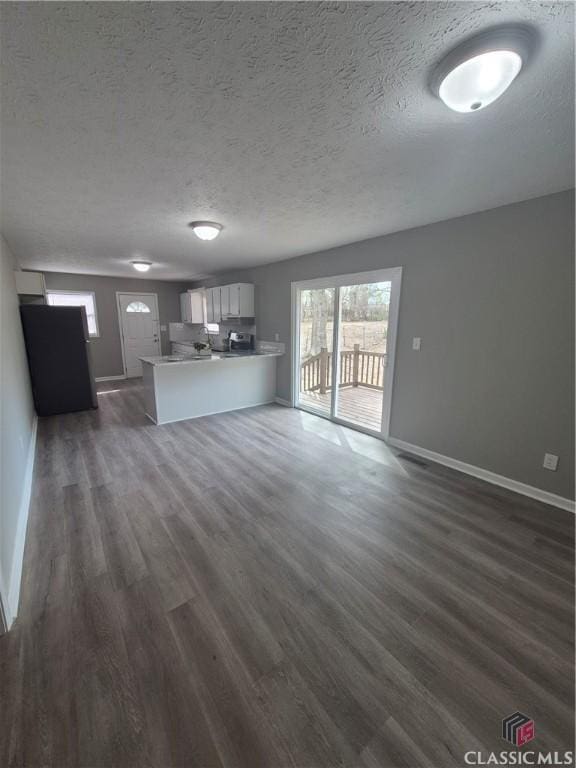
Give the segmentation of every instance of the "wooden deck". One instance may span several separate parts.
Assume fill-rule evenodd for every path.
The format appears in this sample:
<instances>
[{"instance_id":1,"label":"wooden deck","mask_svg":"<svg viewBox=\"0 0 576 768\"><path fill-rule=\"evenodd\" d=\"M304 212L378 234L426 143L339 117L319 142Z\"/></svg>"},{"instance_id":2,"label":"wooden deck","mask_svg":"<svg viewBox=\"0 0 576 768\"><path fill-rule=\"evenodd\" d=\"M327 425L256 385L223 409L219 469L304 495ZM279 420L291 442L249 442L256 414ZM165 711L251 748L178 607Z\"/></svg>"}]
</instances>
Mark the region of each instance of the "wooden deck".
<instances>
[{"instance_id":1,"label":"wooden deck","mask_svg":"<svg viewBox=\"0 0 576 768\"><path fill-rule=\"evenodd\" d=\"M358 425L364 428L380 432L381 427L383 390L359 386L360 387L347 387L339 389L339 398L338 417L352 424ZM317 392L305 392L300 394L300 404L329 415L331 392L322 395Z\"/></svg>"}]
</instances>

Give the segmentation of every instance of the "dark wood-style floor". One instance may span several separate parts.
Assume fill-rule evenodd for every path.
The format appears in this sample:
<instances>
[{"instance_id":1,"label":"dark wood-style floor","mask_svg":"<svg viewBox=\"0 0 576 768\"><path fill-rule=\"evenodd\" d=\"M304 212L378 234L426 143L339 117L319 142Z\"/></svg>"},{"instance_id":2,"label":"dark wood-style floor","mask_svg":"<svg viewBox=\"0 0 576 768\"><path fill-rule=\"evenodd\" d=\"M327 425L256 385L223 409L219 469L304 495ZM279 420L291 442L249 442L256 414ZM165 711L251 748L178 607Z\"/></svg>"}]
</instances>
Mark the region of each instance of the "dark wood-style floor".
<instances>
[{"instance_id":1,"label":"dark wood-style floor","mask_svg":"<svg viewBox=\"0 0 576 768\"><path fill-rule=\"evenodd\" d=\"M501 737L501 718L519 710L536 720L536 750L568 750L573 744L573 516L437 466L421 466L390 451L383 443L298 411L269 406L158 427L144 418L139 385L101 385L100 410L41 420L19 617L12 631L0 639L1 733L0 766L179 767L273 768L462 766L466 751L511 749Z\"/></svg>"}]
</instances>

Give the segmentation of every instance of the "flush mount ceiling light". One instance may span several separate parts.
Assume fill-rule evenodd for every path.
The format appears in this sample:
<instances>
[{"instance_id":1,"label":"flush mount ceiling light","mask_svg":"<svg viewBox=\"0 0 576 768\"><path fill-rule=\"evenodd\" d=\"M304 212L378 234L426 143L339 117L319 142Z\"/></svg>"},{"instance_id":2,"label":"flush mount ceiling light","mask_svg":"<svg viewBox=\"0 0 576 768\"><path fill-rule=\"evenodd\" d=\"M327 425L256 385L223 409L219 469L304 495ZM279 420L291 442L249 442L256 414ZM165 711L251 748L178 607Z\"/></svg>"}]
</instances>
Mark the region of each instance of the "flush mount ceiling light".
<instances>
[{"instance_id":1,"label":"flush mount ceiling light","mask_svg":"<svg viewBox=\"0 0 576 768\"><path fill-rule=\"evenodd\" d=\"M197 237L202 240L212 240L218 236L223 229L223 226L219 223L207 221L196 221L189 224Z\"/></svg>"},{"instance_id":2,"label":"flush mount ceiling light","mask_svg":"<svg viewBox=\"0 0 576 768\"><path fill-rule=\"evenodd\" d=\"M533 49L535 41L535 33L531 28L519 26L492 29L466 41L448 54L435 69L431 84L432 90L450 109L462 113L479 111L494 102L507 90L526 63Z\"/></svg>"},{"instance_id":3,"label":"flush mount ceiling light","mask_svg":"<svg viewBox=\"0 0 576 768\"><path fill-rule=\"evenodd\" d=\"M142 272L146 272L151 268L152 263L148 261L139 260L135 260L130 262L134 268L138 271Z\"/></svg>"}]
</instances>

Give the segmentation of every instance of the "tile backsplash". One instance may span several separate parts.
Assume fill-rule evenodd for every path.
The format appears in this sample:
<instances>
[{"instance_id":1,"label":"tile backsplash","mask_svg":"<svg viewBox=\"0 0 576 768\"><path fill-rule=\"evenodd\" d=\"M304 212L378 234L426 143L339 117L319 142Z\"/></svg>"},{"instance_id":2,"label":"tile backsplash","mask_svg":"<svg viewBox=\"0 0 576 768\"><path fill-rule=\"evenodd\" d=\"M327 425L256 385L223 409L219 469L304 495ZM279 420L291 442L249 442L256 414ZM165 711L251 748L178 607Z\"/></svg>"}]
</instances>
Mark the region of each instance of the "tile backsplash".
<instances>
[{"instance_id":1,"label":"tile backsplash","mask_svg":"<svg viewBox=\"0 0 576 768\"><path fill-rule=\"evenodd\" d=\"M179 323L169 323L169 339L171 342L188 341L192 341L197 339L197 335L198 327L189 324Z\"/></svg>"},{"instance_id":2,"label":"tile backsplash","mask_svg":"<svg viewBox=\"0 0 576 768\"><path fill-rule=\"evenodd\" d=\"M227 339L229 331L239 331L252 334L252 335L256 336L256 326L253 324L245 324L237 322L235 323L219 323L219 333L217 336L213 336L213 347L217 349L222 349L222 345L225 339Z\"/></svg>"},{"instance_id":3,"label":"tile backsplash","mask_svg":"<svg viewBox=\"0 0 576 768\"><path fill-rule=\"evenodd\" d=\"M178 342L193 341L200 340L205 342L206 334L201 325L180 323L169 323L169 337L170 341ZM228 331L240 331L256 335L256 326L253 324L246 324L238 322L219 323L219 330L218 334L211 334L212 345L214 349L222 349L223 342L228 336Z\"/></svg>"}]
</instances>

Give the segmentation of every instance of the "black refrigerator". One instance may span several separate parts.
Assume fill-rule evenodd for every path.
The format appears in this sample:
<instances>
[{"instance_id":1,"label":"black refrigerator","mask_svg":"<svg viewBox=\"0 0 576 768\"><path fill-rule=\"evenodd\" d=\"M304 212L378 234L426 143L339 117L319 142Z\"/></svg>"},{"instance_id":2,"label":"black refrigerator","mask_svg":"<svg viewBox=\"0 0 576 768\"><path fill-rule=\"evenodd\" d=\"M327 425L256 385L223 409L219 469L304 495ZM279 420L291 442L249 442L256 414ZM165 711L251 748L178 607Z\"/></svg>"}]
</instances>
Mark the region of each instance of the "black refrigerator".
<instances>
[{"instance_id":1,"label":"black refrigerator","mask_svg":"<svg viewBox=\"0 0 576 768\"><path fill-rule=\"evenodd\" d=\"M33 396L37 415L42 416L86 410L98 407L95 382L92 369L90 343L86 315L84 307L58 307L28 304L20 306L20 310L31 378Z\"/></svg>"}]
</instances>

